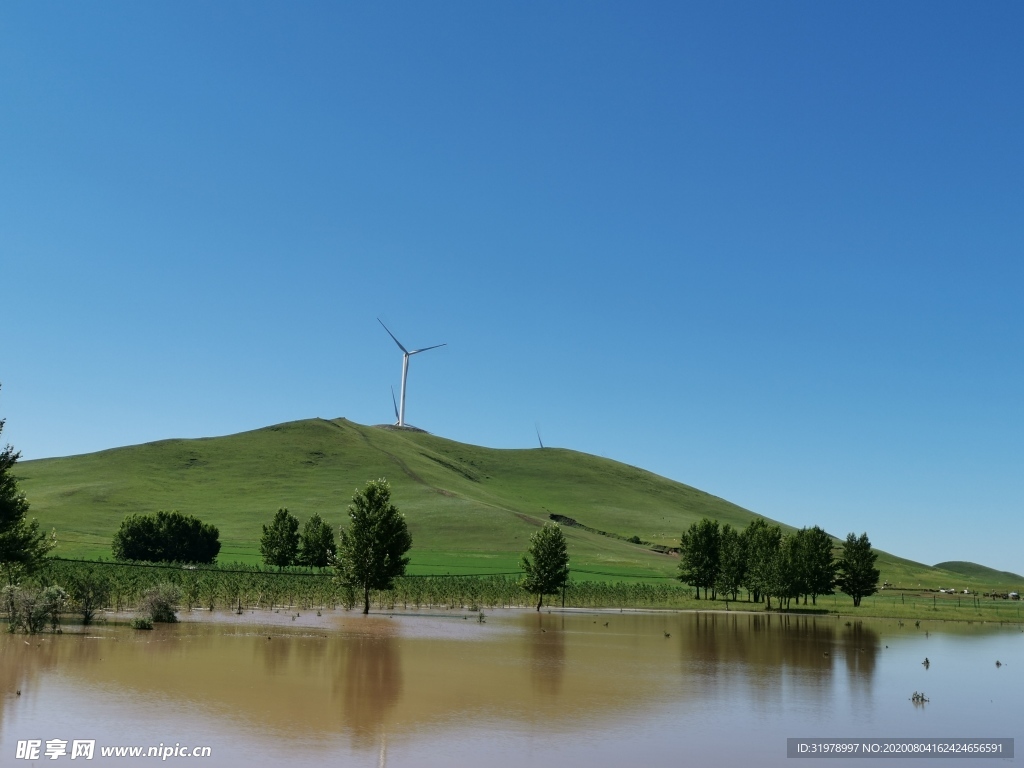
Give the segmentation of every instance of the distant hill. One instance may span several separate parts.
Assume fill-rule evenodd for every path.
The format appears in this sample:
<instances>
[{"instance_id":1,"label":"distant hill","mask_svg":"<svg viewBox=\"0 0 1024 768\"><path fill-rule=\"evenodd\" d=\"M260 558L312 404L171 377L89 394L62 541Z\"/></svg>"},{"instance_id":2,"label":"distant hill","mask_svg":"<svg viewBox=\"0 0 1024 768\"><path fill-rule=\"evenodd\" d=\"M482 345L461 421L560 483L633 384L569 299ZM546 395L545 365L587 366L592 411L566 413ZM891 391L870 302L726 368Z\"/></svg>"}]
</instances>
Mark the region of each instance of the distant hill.
<instances>
[{"instance_id":1,"label":"distant hill","mask_svg":"<svg viewBox=\"0 0 1024 768\"><path fill-rule=\"evenodd\" d=\"M962 561L947 561L935 565L934 568L949 571L983 581L995 584L1024 584L1024 577L1008 571L1000 571L970 562Z\"/></svg>"},{"instance_id":2,"label":"distant hill","mask_svg":"<svg viewBox=\"0 0 1024 768\"><path fill-rule=\"evenodd\" d=\"M705 515L744 528L756 513L693 487L608 459L560 448L500 450L459 443L420 431L357 424L342 418L296 421L223 437L167 440L76 456L20 462L16 469L35 515L45 528L57 528L60 554L66 557L110 557L110 540L126 514L176 509L218 526L223 544L220 561L258 562L261 527L282 506L303 520L316 511L335 527L347 521L346 510L354 491L369 479L386 477L392 485L393 499L406 516L413 536L412 573L497 573L515 571L532 533L553 515L574 519L579 525L565 528L574 570L590 571L593 578L672 578L679 559L653 549L676 546L682 530ZM942 587L949 573L880 552L882 578L896 584Z\"/></svg>"}]
</instances>

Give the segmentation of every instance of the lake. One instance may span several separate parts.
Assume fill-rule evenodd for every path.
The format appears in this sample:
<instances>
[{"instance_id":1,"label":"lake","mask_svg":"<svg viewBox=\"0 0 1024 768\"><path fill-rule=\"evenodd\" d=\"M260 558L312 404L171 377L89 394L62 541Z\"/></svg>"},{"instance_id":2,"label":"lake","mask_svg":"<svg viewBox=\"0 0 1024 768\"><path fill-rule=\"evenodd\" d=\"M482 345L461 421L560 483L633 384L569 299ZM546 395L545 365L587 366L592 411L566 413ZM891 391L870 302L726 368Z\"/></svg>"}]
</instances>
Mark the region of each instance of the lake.
<instances>
[{"instance_id":1,"label":"lake","mask_svg":"<svg viewBox=\"0 0 1024 768\"><path fill-rule=\"evenodd\" d=\"M101 746L210 746L211 758L168 757L167 763L215 766L521 766L525 764L571 766L795 765L786 755L787 737L1017 737L1024 717L1024 634L1020 626L883 620L742 613L672 613L487 610L484 624L476 613L439 611L362 615L340 611L282 613L181 613L182 623L139 632L122 625L66 626L64 635L0 635L0 765L32 763L15 759L18 741L39 740L96 740L93 765L155 765L155 759L103 758ZM953 765L994 765L1007 759L968 758ZM821 758L795 761L796 766L834 764ZM914 691L926 693L928 703L911 702ZM38 764L63 765L69 755Z\"/></svg>"}]
</instances>

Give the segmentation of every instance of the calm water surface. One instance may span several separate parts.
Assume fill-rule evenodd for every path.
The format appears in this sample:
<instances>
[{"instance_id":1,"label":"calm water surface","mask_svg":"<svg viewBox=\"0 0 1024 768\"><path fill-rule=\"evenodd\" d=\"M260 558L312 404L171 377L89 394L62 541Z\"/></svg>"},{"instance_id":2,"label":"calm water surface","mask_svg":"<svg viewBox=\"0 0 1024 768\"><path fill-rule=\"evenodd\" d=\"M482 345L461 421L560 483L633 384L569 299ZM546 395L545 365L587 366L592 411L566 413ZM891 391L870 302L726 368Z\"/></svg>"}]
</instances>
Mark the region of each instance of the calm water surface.
<instances>
[{"instance_id":1,"label":"calm water surface","mask_svg":"<svg viewBox=\"0 0 1024 768\"><path fill-rule=\"evenodd\" d=\"M0 765L31 764L14 759L18 739L96 739L98 753L88 765L156 765L156 759L101 758L98 746L179 744L211 746L211 759L168 758L167 763L215 766L326 765L349 766L567 766L794 765L786 756L786 737L1024 736L1024 632L1017 626L898 622L742 614L547 613L495 611L481 625L474 614L440 612L434 615L360 615L326 612L323 618L277 614L182 614L184 622L141 633L121 626L71 627L64 635L3 635L0 645ZM967 759L951 765L995 765L1016 761ZM909 699L914 691L924 691L931 702L917 707ZM795 766L834 765L833 760L799 760ZM78 765L65 757L38 765Z\"/></svg>"}]
</instances>

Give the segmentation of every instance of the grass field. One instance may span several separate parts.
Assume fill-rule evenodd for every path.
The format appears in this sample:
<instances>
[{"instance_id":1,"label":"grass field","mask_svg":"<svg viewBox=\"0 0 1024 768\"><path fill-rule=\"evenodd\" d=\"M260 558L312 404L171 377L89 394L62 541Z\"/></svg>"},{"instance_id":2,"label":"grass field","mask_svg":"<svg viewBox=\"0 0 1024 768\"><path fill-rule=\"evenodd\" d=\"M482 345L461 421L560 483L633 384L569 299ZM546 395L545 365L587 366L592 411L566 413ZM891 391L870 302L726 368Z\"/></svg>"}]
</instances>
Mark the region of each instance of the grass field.
<instances>
[{"instance_id":1,"label":"grass field","mask_svg":"<svg viewBox=\"0 0 1024 768\"><path fill-rule=\"evenodd\" d=\"M261 526L282 506L303 520L316 511L335 527L347 521L345 511L354 491L372 478L385 477L391 482L394 503L405 513L413 538L411 574L513 573L532 533L555 513L607 534L565 527L575 577L599 581L634 580L660 581L675 574L678 558L624 540L634 535L651 544L675 546L683 529L705 515L743 528L756 514L715 496L632 466L566 449L498 450L458 443L422 432L360 425L344 419L314 419L287 423L225 437L163 441L78 456L19 462L16 473L42 526L57 529L61 557L109 557L112 536L126 515L176 509L218 526L223 544L220 562L258 563ZM1018 588L1021 584L987 568L972 572L935 569L881 552L878 564L884 580L911 588ZM829 532L844 538L846 530Z\"/></svg>"}]
</instances>

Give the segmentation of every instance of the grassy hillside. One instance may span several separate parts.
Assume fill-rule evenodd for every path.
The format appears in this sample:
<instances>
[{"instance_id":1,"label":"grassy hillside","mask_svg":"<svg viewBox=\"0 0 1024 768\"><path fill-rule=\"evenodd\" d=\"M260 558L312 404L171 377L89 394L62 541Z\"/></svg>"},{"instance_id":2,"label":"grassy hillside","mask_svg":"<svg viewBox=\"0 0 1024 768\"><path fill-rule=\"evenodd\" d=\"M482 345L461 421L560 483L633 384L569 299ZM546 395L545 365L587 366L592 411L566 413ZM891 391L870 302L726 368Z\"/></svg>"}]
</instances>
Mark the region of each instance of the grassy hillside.
<instances>
[{"instance_id":1,"label":"grassy hillside","mask_svg":"<svg viewBox=\"0 0 1024 768\"><path fill-rule=\"evenodd\" d=\"M336 527L346 521L345 511L354 491L371 478L385 477L391 482L394 500L407 517L414 541L411 573L480 573L514 571L532 533L553 514L568 516L608 536L574 527L565 528L574 570L593 570L591 577L632 575L645 578L673 576L678 559L623 540L635 536L650 544L675 545L682 530L705 515L743 527L755 514L695 488L614 461L563 449L497 450L458 443L422 432L359 425L344 419L290 422L226 437L163 441L78 456L22 462L16 467L34 514L45 528L57 528L62 557L109 557L111 538L126 514L176 509L219 526L223 546L220 561L257 562L261 527L282 506L303 520L315 511ZM881 554L882 577L897 585L945 586L952 573ZM957 574L957 584L981 584L971 575Z\"/></svg>"},{"instance_id":2,"label":"grassy hillside","mask_svg":"<svg viewBox=\"0 0 1024 768\"><path fill-rule=\"evenodd\" d=\"M963 561L948 561L934 565L934 568L973 578L993 584L1024 584L1024 577L1011 572L992 569L975 563Z\"/></svg>"}]
</instances>

